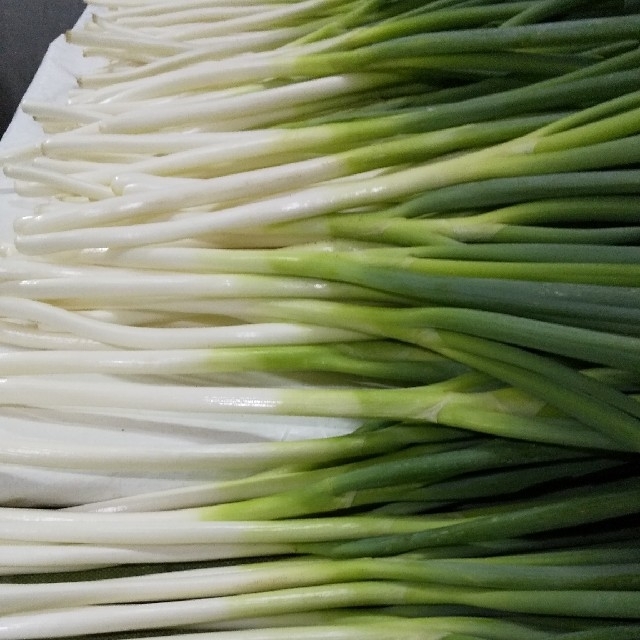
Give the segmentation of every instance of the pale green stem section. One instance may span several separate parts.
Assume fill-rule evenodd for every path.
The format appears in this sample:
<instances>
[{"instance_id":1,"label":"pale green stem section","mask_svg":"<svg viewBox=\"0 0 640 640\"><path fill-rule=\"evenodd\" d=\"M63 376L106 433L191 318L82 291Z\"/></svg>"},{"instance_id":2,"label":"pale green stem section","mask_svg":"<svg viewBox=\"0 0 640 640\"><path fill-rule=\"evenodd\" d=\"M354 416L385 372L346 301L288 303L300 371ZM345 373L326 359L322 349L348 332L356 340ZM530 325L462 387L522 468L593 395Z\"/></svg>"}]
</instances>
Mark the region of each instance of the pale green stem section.
<instances>
[{"instance_id":1,"label":"pale green stem section","mask_svg":"<svg viewBox=\"0 0 640 640\"><path fill-rule=\"evenodd\" d=\"M113 545L157 545L222 544L277 544L294 545L332 541L357 540L367 536L376 536L423 531L429 528L443 526L450 521L449 517L435 516L412 518L369 516L311 518L281 521L236 521L216 522L204 520L206 514L199 509L188 511L145 513L94 514L65 511L53 514L50 510L1 508L0 513L0 529L3 539L22 543L63 543ZM298 551L305 551L301 546Z\"/></svg>"},{"instance_id":2,"label":"pale green stem section","mask_svg":"<svg viewBox=\"0 0 640 640\"><path fill-rule=\"evenodd\" d=\"M8 616L0 636L4 640L47 638L56 637L123 630L150 629L227 621L245 617L249 614L254 616L367 606L453 603L482 606L504 611L590 617L596 616L617 618L636 617L640 602L638 593L629 591L526 591L510 592L438 587L418 587L407 584L371 581L332 585L331 589L320 587L305 587L252 594L162 604L162 608L152 604L74 608L58 612Z\"/></svg>"}]
</instances>

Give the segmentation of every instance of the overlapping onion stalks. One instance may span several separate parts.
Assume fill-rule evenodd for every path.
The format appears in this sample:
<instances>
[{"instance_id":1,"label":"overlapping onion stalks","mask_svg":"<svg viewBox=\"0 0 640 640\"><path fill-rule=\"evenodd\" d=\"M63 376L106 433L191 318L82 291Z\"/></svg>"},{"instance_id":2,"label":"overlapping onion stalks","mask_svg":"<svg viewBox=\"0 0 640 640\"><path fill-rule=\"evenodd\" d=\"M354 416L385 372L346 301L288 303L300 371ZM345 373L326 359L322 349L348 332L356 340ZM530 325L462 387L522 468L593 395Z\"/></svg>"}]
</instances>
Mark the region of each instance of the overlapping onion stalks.
<instances>
[{"instance_id":1,"label":"overlapping onion stalks","mask_svg":"<svg viewBox=\"0 0 640 640\"><path fill-rule=\"evenodd\" d=\"M6 420L0 445L2 472L9 482L0 512L0 638L134 637L199 638L386 638L591 640L638 637L639 387L640 341L638 219L640 124L640 17L635 2L559 0L509 2L332 0L285 2L107 0L95 3L95 19L70 33L68 40L105 59L100 71L83 76L64 106L24 103L46 132L43 144L4 153L3 165L32 211L14 222L15 235L6 247L0 284L0 400Z\"/></svg>"}]
</instances>

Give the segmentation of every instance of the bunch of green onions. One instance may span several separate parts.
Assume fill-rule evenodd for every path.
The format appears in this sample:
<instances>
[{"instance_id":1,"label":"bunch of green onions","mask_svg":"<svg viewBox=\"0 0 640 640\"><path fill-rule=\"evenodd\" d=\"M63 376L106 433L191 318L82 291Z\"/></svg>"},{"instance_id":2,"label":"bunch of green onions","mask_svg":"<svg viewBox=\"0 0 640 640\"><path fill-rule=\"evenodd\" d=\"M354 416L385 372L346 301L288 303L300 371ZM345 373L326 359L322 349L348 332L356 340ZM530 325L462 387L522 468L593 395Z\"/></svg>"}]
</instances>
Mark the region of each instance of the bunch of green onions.
<instances>
[{"instance_id":1,"label":"bunch of green onions","mask_svg":"<svg viewBox=\"0 0 640 640\"><path fill-rule=\"evenodd\" d=\"M0 473L7 481L0 493L0 640L75 637L269 640L275 638L367 640L629 640L640 637L640 402L640 13L636 2L568 0L183 0L94 0L92 19L68 33L68 41L103 61L99 71L82 75L63 105L26 101L22 107L42 125L44 140L0 155L28 213L16 219L1 258L0 297Z\"/></svg>"}]
</instances>

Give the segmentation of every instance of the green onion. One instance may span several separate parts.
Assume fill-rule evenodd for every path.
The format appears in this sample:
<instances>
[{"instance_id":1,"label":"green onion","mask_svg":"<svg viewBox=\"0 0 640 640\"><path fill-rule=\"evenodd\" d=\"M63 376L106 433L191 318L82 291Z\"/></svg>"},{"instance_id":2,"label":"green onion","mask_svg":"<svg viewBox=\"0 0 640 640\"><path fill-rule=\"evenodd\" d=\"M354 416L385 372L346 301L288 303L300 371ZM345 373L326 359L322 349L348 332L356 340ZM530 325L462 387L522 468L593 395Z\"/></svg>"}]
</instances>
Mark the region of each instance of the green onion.
<instances>
[{"instance_id":1,"label":"green onion","mask_svg":"<svg viewBox=\"0 0 640 640\"><path fill-rule=\"evenodd\" d=\"M95 16L66 35L97 63L59 103L26 99L23 109L43 127L42 140L0 154L21 208L2 251L0 281L0 638L263 640L298 638L477 640L595 640L638 637L639 593L640 322L639 273L640 20L636 2L565 0L184 0L95 0Z\"/></svg>"}]
</instances>

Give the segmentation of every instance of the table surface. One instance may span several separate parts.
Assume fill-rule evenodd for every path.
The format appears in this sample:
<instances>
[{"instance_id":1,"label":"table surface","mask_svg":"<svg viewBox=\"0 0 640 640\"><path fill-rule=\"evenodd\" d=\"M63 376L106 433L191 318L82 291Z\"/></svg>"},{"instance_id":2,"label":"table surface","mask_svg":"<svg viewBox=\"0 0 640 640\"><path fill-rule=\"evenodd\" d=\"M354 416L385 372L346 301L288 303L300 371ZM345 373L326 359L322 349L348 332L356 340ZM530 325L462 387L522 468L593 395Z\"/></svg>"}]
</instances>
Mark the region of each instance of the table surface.
<instances>
[{"instance_id":1,"label":"table surface","mask_svg":"<svg viewBox=\"0 0 640 640\"><path fill-rule=\"evenodd\" d=\"M0 137L7 127L38 67L50 43L74 24L86 6L82 0L0 0Z\"/></svg>"}]
</instances>

